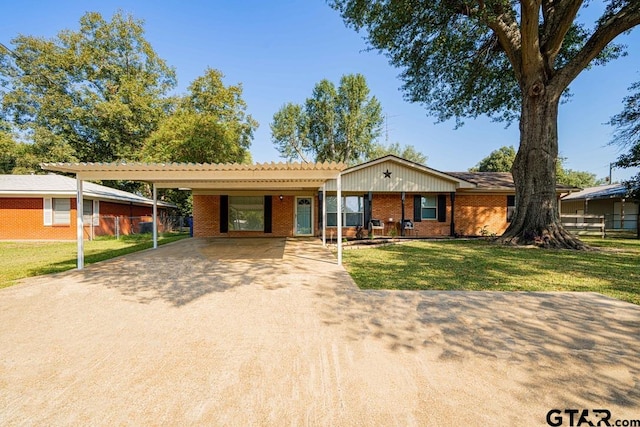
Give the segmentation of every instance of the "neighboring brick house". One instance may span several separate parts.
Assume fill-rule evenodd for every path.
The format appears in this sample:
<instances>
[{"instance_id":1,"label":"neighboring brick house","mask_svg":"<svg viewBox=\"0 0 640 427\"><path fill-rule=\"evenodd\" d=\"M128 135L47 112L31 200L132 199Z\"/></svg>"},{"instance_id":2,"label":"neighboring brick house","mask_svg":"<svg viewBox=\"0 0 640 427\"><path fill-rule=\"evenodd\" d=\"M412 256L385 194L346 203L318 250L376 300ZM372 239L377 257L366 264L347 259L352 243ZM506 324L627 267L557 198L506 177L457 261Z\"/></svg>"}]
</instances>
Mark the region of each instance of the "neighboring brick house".
<instances>
[{"instance_id":1,"label":"neighboring brick house","mask_svg":"<svg viewBox=\"0 0 640 427\"><path fill-rule=\"evenodd\" d=\"M77 239L76 217L76 179L59 175L50 174L46 175L0 175L0 240L73 240ZM117 229L118 234L129 234L139 231L139 223L151 220L153 202L149 199L127 192L88 182L84 182L84 228L85 238L107 234L115 234ZM160 202L158 204L160 214L175 206Z\"/></svg>"}]
</instances>

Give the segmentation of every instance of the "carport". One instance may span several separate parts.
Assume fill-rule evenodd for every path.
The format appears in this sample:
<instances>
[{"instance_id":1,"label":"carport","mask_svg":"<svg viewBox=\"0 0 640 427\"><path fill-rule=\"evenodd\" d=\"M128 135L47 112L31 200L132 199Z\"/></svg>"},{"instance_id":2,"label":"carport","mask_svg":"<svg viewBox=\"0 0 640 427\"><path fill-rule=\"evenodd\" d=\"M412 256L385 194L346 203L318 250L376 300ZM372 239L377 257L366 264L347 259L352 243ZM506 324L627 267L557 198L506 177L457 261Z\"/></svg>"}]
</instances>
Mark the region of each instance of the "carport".
<instances>
[{"instance_id":1,"label":"carport","mask_svg":"<svg viewBox=\"0 0 640 427\"><path fill-rule=\"evenodd\" d=\"M337 199L341 198L341 172L346 166L342 163L331 162L317 163L259 163L250 165L233 163L221 164L179 163L136 163L117 162L113 163L45 163L41 165L43 169L56 172L75 174L77 182L77 212L83 212L83 181L98 180L123 180L147 182L152 185L153 199L153 248L157 249L157 190L165 188L225 190L271 191L275 192L284 191L322 190L324 196L327 181L335 179L337 184ZM77 267L80 271L84 266L83 215L77 215ZM338 202L337 223L337 261L340 266L342 262L342 207ZM322 197L322 244L326 246L326 197Z\"/></svg>"}]
</instances>

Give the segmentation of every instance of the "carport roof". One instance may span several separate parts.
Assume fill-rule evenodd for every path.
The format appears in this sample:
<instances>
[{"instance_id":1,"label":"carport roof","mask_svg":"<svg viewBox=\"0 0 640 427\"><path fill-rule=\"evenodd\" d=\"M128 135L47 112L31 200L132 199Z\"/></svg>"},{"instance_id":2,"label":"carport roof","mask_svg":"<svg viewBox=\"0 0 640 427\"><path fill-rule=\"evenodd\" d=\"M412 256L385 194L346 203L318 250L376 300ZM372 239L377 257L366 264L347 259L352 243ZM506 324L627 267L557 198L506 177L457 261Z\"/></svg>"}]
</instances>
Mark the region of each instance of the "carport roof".
<instances>
[{"instance_id":1,"label":"carport roof","mask_svg":"<svg viewBox=\"0 0 640 427\"><path fill-rule=\"evenodd\" d=\"M226 163L220 164L198 163L140 163L117 162L113 163L43 163L42 168L47 170L75 174L82 180L130 180L152 182L159 188L174 188L181 187L214 189L247 188L318 188L330 179L335 179L346 166L342 163L331 162L317 163L266 163L248 164Z\"/></svg>"}]
</instances>

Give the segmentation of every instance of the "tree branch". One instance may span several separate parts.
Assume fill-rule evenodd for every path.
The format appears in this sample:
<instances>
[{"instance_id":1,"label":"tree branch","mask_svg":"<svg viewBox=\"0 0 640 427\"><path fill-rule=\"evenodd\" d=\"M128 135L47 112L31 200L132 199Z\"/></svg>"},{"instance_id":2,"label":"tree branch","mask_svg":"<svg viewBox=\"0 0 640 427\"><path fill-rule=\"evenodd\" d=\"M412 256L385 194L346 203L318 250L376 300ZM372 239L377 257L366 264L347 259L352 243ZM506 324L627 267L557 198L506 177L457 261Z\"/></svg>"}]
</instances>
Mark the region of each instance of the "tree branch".
<instances>
[{"instance_id":1,"label":"tree branch","mask_svg":"<svg viewBox=\"0 0 640 427\"><path fill-rule=\"evenodd\" d=\"M544 21L543 25L541 41L541 50L546 62L547 70L552 70L555 59L561 49L565 37L572 25L579 10L583 3L583 0L573 0L561 2L550 0L543 0L542 8Z\"/></svg>"},{"instance_id":2,"label":"tree branch","mask_svg":"<svg viewBox=\"0 0 640 427\"><path fill-rule=\"evenodd\" d=\"M485 10L486 4L480 0L480 12L485 14L484 20L496 36L500 45L504 51L512 66L518 81L520 81L522 74L522 59L520 53L522 42L520 30L513 9L504 10L494 6L492 10L488 11Z\"/></svg>"},{"instance_id":3,"label":"tree branch","mask_svg":"<svg viewBox=\"0 0 640 427\"><path fill-rule=\"evenodd\" d=\"M597 57L608 44L616 37L620 34L640 24L640 3L634 2L630 2L625 6L619 12L602 22L575 57L564 67L555 76L553 84L559 93L565 90L568 86L593 59Z\"/></svg>"},{"instance_id":4,"label":"tree branch","mask_svg":"<svg viewBox=\"0 0 640 427\"><path fill-rule=\"evenodd\" d=\"M541 4L539 0L521 0L521 29L520 27L521 36L522 71L524 75L525 70L535 70L534 72L537 76L537 71L541 69L543 64L543 60L540 49L539 28L539 12ZM523 75L525 79L529 76Z\"/></svg>"}]
</instances>

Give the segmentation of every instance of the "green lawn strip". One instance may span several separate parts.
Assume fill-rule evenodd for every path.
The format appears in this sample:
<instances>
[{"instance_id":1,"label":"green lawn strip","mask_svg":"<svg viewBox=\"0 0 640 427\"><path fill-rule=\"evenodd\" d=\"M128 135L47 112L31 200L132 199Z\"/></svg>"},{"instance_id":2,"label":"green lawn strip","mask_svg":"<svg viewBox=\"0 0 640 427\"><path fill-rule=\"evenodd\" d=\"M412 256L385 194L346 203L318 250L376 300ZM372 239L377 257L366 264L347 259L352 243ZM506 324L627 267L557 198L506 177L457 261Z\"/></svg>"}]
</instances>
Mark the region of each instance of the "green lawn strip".
<instances>
[{"instance_id":1,"label":"green lawn strip","mask_svg":"<svg viewBox=\"0 0 640 427\"><path fill-rule=\"evenodd\" d=\"M77 246L76 242L40 242L0 242L0 288L10 286L20 279L40 275L60 272L76 268ZM99 237L92 241L85 241L85 265L153 247L152 237L147 234L140 235L124 236L119 239ZM186 233L178 234L161 234L158 239L159 246L165 244L188 237Z\"/></svg>"},{"instance_id":2,"label":"green lawn strip","mask_svg":"<svg viewBox=\"0 0 640 427\"><path fill-rule=\"evenodd\" d=\"M479 240L416 241L395 245L344 251L345 266L356 282L363 289L467 290L526 291L588 291L597 292L640 305L640 240L585 239L586 243L599 250L591 251L547 250L535 248L510 247Z\"/></svg>"}]
</instances>

